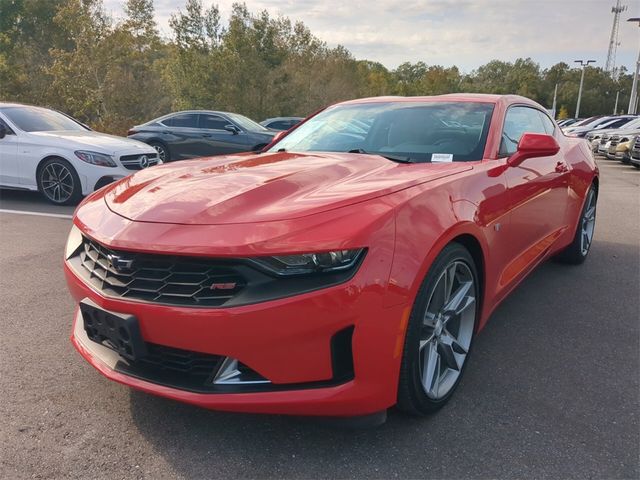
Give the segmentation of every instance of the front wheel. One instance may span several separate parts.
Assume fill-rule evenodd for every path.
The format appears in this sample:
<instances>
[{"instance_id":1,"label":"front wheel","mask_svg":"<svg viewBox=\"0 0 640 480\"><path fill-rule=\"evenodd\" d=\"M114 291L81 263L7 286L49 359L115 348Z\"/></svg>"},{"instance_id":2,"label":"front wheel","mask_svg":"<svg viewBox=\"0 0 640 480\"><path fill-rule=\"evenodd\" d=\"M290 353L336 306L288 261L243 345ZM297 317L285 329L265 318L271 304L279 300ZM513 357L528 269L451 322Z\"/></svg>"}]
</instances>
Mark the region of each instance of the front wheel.
<instances>
[{"instance_id":1,"label":"front wheel","mask_svg":"<svg viewBox=\"0 0 640 480\"><path fill-rule=\"evenodd\" d=\"M420 287L410 318L405 340L398 393L398 407L405 412L416 415L423 415L437 411L448 401L461 379L472 342L479 313L478 302L479 289L477 270L473 259L465 247L457 243L451 243L438 255Z\"/></svg>"},{"instance_id":2,"label":"front wheel","mask_svg":"<svg viewBox=\"0 0 640 480\"><path fill-rule=\"evenodd\" d=\"M79 177L71 164L65 160L60 158L52 158L44 162L37 171L37 182L40 192L52 203L58 205L70 205L77 204L82 197L82 189Z\"/></svg>"},{"instance_id":3,"label":"front wheel","mask_svg":"<svg viewBox=\"0 0 640 480\"><path fill-rule=\"evenodd\" d=\"M593 238L595 227L597 199L596 188L592 185L588 191L583 209L581 213L572 243L555 258L562 263L575 264L580 264L584 262L590 250Z\"/></svg>"},{"instance_id":4,"label":"front wheel","mask_svg":"<svg viewBox=\"0 0 640 480\"><path fill-rule=\"evenodd\" d=\"M171 160L169 150L167 146L161 143L157 142L150 142L149 145L153 147L156 151L158 155L159 161L160 159L163 163L168 162Z\"/></svg>"}]
</instances>

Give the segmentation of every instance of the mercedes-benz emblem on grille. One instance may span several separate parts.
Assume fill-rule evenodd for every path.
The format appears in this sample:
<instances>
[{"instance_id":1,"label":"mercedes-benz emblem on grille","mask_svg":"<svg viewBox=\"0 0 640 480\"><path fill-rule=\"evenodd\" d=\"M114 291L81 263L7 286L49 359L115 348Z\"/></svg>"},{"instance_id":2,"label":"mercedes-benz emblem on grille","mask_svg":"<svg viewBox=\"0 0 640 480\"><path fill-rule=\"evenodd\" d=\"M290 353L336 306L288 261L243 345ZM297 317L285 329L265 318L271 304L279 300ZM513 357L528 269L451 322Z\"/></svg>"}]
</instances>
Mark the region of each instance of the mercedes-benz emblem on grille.
<instances>
[{"instance_id":1,"label":"mercedes-benz emblem on grille","mask_svg":"<svg viewBox=\"0 0 640 480\"><path fill-rule=\"evenodd\" d=\"M145 155L143 155L139 157L139 163L141 168L147 168L149 165L149 160L147 156Z\"/></svg>"},{"instance_id":2,"label":"mercedes-benz emblem on grille","mask_svg":"<svg viewBox=\"0 0 640 480\"><path fill-rule=\"evenodd\" d=\"M107 257L112 267L118 272L127 272L131 270L133 266L134 260L121 257L117 255L113 254L108 254Z\"/></svg>"}]
</instances>

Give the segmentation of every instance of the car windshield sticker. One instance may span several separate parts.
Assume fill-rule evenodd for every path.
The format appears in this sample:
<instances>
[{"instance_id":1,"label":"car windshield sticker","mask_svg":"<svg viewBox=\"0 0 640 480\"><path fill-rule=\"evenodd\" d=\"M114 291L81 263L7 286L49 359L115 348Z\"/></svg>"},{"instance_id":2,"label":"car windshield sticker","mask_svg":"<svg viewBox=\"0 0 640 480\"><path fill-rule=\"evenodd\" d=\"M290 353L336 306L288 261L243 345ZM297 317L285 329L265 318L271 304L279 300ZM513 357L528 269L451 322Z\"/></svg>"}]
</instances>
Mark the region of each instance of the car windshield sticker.
<instances>
[{"instance_id":1,"label":"car windshield sticker","mask_svg":"<svg viewBox=\"0 0 640 480\"><path fill-rule=\"evenodd\" d=\"M431 158L431 162L452 162L453 160L453 154L437 153L433 153Z\"/></svg>"}]
</instances>

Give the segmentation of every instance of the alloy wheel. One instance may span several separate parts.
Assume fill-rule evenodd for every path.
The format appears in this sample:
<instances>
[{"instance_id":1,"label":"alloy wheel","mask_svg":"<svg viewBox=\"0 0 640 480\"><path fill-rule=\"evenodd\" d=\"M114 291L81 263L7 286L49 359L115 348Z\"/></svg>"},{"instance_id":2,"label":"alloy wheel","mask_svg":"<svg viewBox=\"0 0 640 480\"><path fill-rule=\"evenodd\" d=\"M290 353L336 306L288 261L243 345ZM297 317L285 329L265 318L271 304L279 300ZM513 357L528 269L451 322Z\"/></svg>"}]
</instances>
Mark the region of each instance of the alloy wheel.
<instances>
[{"instance_id":1,"label":"alloy wheel","mask_svg":"<svg viewBox=\"0 0 640 480\"><path fill-rule=\"evenodd\" d=\"M433 400L438 400L446 396L455 385L464 365L472 340L476 314L476 288L474 276L466 262L459 260L454 260L446 266L439 277L428 301L420 335L419 352L420 379L426 395Z\"/></svg>"},{"instance_id":2,"label":"alloy wheel","mask_svg":"<svg viewBox=\"0 0 640 480\"><path fill-rule=\"evenodd\" d=\"M63 203L69 200L73 194L74 190L74 179L70 169L63 164L54 162L46 165L41 174L41 179L42 191L49 199L55 203Z\"/></svg>"},{"instance_id":3,"label":"alloy wheel","mask_svg":"<svg viewBox=\"0 0 640 480\"><path fill-rule=\"evenodd\" d=\"M596 210L596 198L594 190L592 188L588 194L586 205L581 223L581 239L580 246L582 255L586 256L589 250L593 237L595 224Z\"/></svg>"},{"instance_id":4,"label":"alloy wheel","mask_svg":"<svg viewBox=\"0 0 640 480\"><path fill-rule=\"evenodd\" d=\"M165 148L161 145L157 144L154 144L153 147L156 151L158 154L158 158L164 163L166 160L167 155L166 152Z\"/></svg>"}]
</instances>

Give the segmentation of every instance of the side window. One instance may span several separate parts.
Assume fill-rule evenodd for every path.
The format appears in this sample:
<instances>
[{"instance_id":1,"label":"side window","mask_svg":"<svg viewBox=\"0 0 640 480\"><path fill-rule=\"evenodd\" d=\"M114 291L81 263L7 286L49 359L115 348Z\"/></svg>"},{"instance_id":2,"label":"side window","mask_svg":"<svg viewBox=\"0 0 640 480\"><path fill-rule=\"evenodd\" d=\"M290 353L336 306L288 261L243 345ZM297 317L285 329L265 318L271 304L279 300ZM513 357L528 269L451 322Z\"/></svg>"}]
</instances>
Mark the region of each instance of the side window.
<instances>
[{"instance_id":1,"label":"side window","mask_svg":"<svg viewBox=\"0 0 640 480\"><path fill-rule=\"evenodd\" d=\"M162 121L164 125L175 127L192 128L197 128L198 115L194 114L178 114Z\"/></svg>"},{"instance_id":2,"label":"side window","mask_svg":"<svg viewBox=\"0 0 640 480\"><path fill-rule=\"evenodd\" d=\"M518 143L524 133L539 133L546 134L547 132L543 124L539 111L533 108L521 106L516 106L510 108L506 113L500 148L500 156L509 156L516 152Z\"/></svg>"},{"instance_id":3,"label":"side window","mask_svg":"<svg viewBox=\"0 0 640 480\"><path fill-rule=\"evenodd\" d=\"M224 130L225 126L230 124L231 122L219 116L215 115L205 114L207 115L200 115L200 123L199 127L205 129L209 129Z\"/></svg>"},{"instance_id":4,"label":"side window","mask_svg":"<svg viewBox=\"0 0 640 480\"><path fill-rule=\"evenodd\" d=\"M0 118L0 126L4 127L5 131L7 135L14 134L14 133L11 128L10 128L2 118Z\"/></svg>"},{"instance_id":5,"label":"side window","mask_svg":"<svg viewBox=\"0 0 640 480\"><path fill-rule=\"evenodd\" d=\"M538 112L541 118L542 123L545 130L547 134L552 135L553 135L554 131L555 131L555 127L554 123L548 116L541 112Z\"/></svg>"},{"instance_id":6,"label":"side window","mask_svg":"<svg viewBox=\"0 0 640 480\"><path fill-rule=\"evenodd\" d=\"M280 130L288 130L291 126L289 121L275 121L277 122L273 122L267 127L270 128Z\"/></svg>"}]
</instances>

